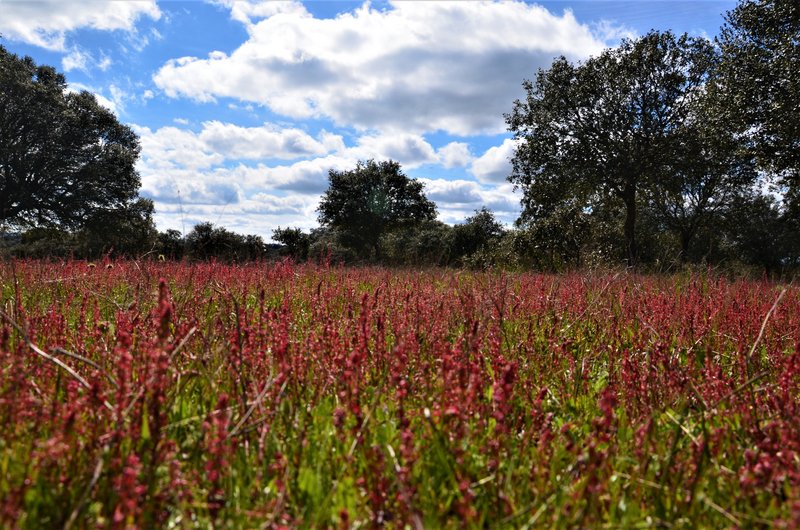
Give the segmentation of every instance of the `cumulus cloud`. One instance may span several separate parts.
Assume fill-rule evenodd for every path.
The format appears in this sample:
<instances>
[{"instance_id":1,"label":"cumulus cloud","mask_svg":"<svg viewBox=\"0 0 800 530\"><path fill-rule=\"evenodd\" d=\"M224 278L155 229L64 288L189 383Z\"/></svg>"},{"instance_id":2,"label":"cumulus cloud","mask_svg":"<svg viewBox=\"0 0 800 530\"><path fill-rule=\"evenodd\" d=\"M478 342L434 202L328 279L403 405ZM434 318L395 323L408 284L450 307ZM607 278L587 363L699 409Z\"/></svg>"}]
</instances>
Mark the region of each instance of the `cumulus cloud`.
<instances>
[{"instance_id":1,"label":"cumulus cloud","mask_svg":"<svg viewBox=\"0 0 800 530\"><path fill-rule=\"evenodd\" d=\"M63 51L66 46L66 34L82 27L106 31L119 30L132 31L137 20L144 16L157 20L162 15L154 0L115 2L111 7L107 2L94 0L78 2L66 2L59 0L49 0L30 2L20 1L2 2L3 13L0 17L0 33L9 39L53 50Z\"/></svg>"},{"instance_id":2,"label":"cumulus cloud","mask_svg":"<svg viewBox=\"0 0 800 530\"><path fill-rule=\"evenodd\" d=\"M110 99L100 93L96 92L95 91L94 95L99 105L106 108L116 115L118 115L120 110L112 99Z\"/></svg>"},{"instance_id":3,"label":"cumulus cloud","mask_svg":"<svg viewBox=\"0 0 800 530\"><path fill-rule=\"evenodd\" d=\"M305 14L305 9L300 2L291 1L273 0L266 1L262 0L222 0L214 3L216 3L230 9L232 19L247 24L252 24L253 20L267 18L280 13L286 13Z\"/></svg>"},{"instance_id":4,"label":"cumulus cloud","mask_svg":"<svg viewBox=\"0 0 800 530\"><path fill-rule=\"evenodd\" d=\"M466 166L471 162L473 158L469 148L468 144L461 142L451 142L437 150L437 155L442 165L446 168L462 167Z\"/></svg>"},{"instance_id":5,"label":"cumulus cloud","mask_svg":"<svg viewBox=\"0 0 800 530\"><path fill-rule=\"evenodd\" d=\"M203 123L199 131L169 125L155 130L145 127L133 126L140 138L142 153L137 166L142 178L142 194L154 200L158 210L177 204L196 213L198 205L220 208L234 207L239 210L257 194L292 193L304 197L321 193L327 185L327 173L330 168L344 170L353 167L356 162L348 156L328 154L333 150L346 150L341 136L323 131L315 138L297 129L281 129L271 123L258 127L245 127L214 121ZM293 163L273 166L264 162L271 159L297 160Z\"/></svg>"},{"instance_id":6,"label":"cumulus cloud","mask_svg":"<svg viewBox=\"0 0 800 530\"><path fill-rule=\"evenodd\" d=\"M163 127L155 131L145 127L134 126L134 131L139 135L142 148L141 164L147 169L163 170L176 168L194 170L203 169L222 163L225 159L223 155L212 151L193 131L170 126Z\"/></svg>"},{"instance_id":7,"label":"cumulus cloud","mask_svg":"<svg viewBox=\"0 0 800 530\"><path fill-rule=\"evenodd\" d=\"M133 126L140 139L142 150L139 169L152 197L161 197L165 200L178 200L168 184L159 191L158 180L175 182L192 181L190 195L193 201L217 200L221 194L203 188L202 182L218 182L235 183L243 190L283 190L305 194L319 194L326 188L329 170L345 171L354 168L358 160L372 159L381 160L394 159L408 170L427 163L436 163L439 158L432 146L421 136L409 134L385 135L367 135L357 138L352 146L346 146L342 136L322 130L315 137L297 128L283 128L268 123L258 127L247 127L216 121L207 121L198 132L184 127L166 126L155 130L145 127ZM280 164L268 163L277 160L286 160L292 163ZM187 120L173 119L176 124L187 125Z\"/></svg>"},{"instance_id":8,"label":"cumulus cloud","mask_svg":"<svg viewBox=\"0 0 800 530\"><path fill-rule=\"evenodd\" d=\"M275 112L294 118L323 117L361 130L400 131L419 134L440 130L460 135L503 131L503 114L508 111L513 100L522 95L521 79L550 64L554 56L563 55L576 59L600 51L604 45L587 26L578 23L570 11L557 16L542 7L521 2L392 2L389 9L377 10L366 3L359 8L331 19L317 19L296 3L224 2L233 18L246 24L249 39L230 54L214 50L206 58L184 57L168 61L154 76L155 83L170 97L187 97L201 102L223 97L265 105Z\"/></svg>"},{"instance_id":9,"label":"cumulus cloud","mask_svg":"<svg viewBox=\"0 0 800 530\"><path fill-rule=\"evenodd\" d=\"M211 149L233 159L261 159L268 158L291 159L327 153L334 146L338 146L337 140L338 136L327 133L321 140L315 139L302 130L294 128L282 128L269 124L259 127L243 127L228 123L222 123L218 121L211 121L203 124L203 129L199 136L200 140Z\"/></svg>"},{"instance_id":10,"label":"cumulus cloud","mask_svg":"<svg viewBox=\"0 0 800 530\"><path fill-rule=\"evenodd\" d=\"M459 223L482 207L486 207L491 210L501 222L510 225L518 217L520 210L520 198L511 185L503 184L496 186L484 186L474 181L464 180L420 179L425 185L426 196L437 203L440 219L444 222L452 224Z\"/></svg>"},{"instance_id":11,"label":"cumulus cloud","mask_svg":"<svg viewBox=\"0 0 800 530\"><path fill-rule=\"evenodd\" d=\"M336 155L331 155L311 160L300 161L293 164L267 168L262 165L259 184L264 187L306 194L319 194L327 188L327 179L329 170L344 171L354 168L355 163L353 159Z\"/></svg>"},{"instance_id":12,"label":"cumulus cloud","mask_svg":"<svg viewBox=\"0 0 800 530\"><path fill-rule=\"evenodd\" d=\"M358 138L356 146L348 150L348 154L351 159L358 160L374 159L379 160L393 159L406 168L414 168L423 164L437 162L437 156L433 148L422 136L408 133L400 133L398 134L368 135Z\"/></svg>"},{"instance_id":13,"label":"cumulus cloud","mask_svg":"<svg viewBox=\"0 0 800 530\"><path fill-rule=\"evenodd\" d=\"M483 155L473 161L470 170L471 174L477 178L480 182L489 183L501 183L506 181L506 177L511 173L511 165L510 160L513 156L516 148L516 142L512 139L505 139L501 145L489 148Z\"/></svg>"},{"instance_id":14,"label":"cumulus cloud","mask_svg":"<svg viewBox=\"0 0 800 530\"><path fill-rule=\"evenodd\" d=\"M439 203L445 203L453 205L476 205L482 201L480 186L475 182L464 180L426 179L420 179L425 185L425 190L427 197Z\"/></svg>"},{"instance_id":15,"label":"cumulus cloud","mask_svg":"<svg viewBox=\"0 0 800 530\"><path fill-rule=\"evenodd\" d=\"M316 138L297 128L281 128L268 123L258 127L247 127L216 121L203 122L201 131L195 132L188 129L168 126L153 131L145 127L134 128L141 138L143 161L148 165L161 168L170 167L182 167L192 169L201 169L221 164L226 161L273 159L294 159L325 154L344 145L341 137L324 131ZM175 123L185 125L189 121L176 118Z\"/></svg>"}]
</instances>

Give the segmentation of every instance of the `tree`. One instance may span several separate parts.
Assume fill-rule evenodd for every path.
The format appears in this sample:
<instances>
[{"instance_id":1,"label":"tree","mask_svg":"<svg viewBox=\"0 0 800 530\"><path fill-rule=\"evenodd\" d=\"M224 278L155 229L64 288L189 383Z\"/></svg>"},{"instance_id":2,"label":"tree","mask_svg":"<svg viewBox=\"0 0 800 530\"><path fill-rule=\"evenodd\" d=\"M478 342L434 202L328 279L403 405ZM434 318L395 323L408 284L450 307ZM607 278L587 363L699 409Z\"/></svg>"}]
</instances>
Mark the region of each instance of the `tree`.
<instances>
[{"instance_id":1,"label":"tree","mask_svg":"<svg viewBox=\"0 0 800 530\"><path fill-rule=\"evenodd\" d=\"M671 177L665 171L675 154L675 146L690 140L682 137L682 126L690 111L692 98L704 84L713 66L715 50L707 40L651 31L638 40L624 40L619 47L607 50L577 66L561 57L547 70L539 70L534 81L524 81L527 99L516 102L506 120L518 143L509 180L523 190L521 224L535 224L556 215L571 217L613 209L621 205L623 212L624 254L629 265L636 264L638 256L636 237L637 210L643 189L662 179Z\"/></svg>"},{"instance_id":2,"label":"tree","mask_svg":"<svg viewBox=\"0 0 800 530\"><path fill-rule=\"evenodd\" d=\"M772 197L765 195L755 195L748 197L742 197L736 207L731 209L726 225L735 229L730 231L729 237L734 257L744 263L762 268L767 275L780 272L784 266L793 267L797 265L793 251L796 247L797 227L787 220Z\"/></svg>"},{"instance_id":3,"label":"tree","mask_svg":"<svg viewBox=\"0 0 800 530\"><path fill-rule=\"evenodd\" d=\"M505 232L504 228L497 220L491 211L484 207L465 219L464 223L453 226L452 247L451 257L456 260L463 260L480 251L489 250L502 238Z\"/></svg>"},{"instance_id":4,"label":"tree","mask_svg":"<svg viewBox=\"0 0 800 530\"><path fill-rule=\"evenodd\" d=\"M393 265L422 267L423 266L444 266L450 264L450 251L452 236L452 228L441 221L434 220L425 222L405 228L393 230L384 234L381 239L380 244L383 262Z\"/></svg>"},{"instance_id":5,"label":"tree","mask_svg":"<svg viewBox=\"0 0 800 530\"><path fill-rule=\"evenodd\" d=\"M780 177L780 183L788 186L791 195L800 194L800 83L800 4L795 0L744 0L726 15L726 22L717 40L721 49L722 59L718 73L712 85L717 97L718 111L729 119L729 125L748 140L763 170L776 174Z\"/></svg>"},{"instance_id":6,"label":"tree","mask_svg":"<svg viewBox=\"0 0 800 530\"><path fill-rule=\"evenodd\" d=\"M140 198L139 199L121 207L106 209L98 209L92 212L86 220L80 234L85 248L83 252L87 257L97 257L112 251L117 255L138 256L156 248L158 239L158 233L152 218L154 208L153 203L150 199Z\"/></svg>"},{"instance_id":7,"label":"tree","mask_svg":"<svg viewBox=\"0 0 800 530\"><path fill-rule=\"evenodd\" d=\"M656 222L676 236L680 262L689 260L692 243L701 228L728 214L729 210L743 203L743 198L751 193L758 176L753 160L735 133L727 127L703 92L692 103L692 110L674 136L678 141L668 150L673 155L665 163L661 178L645 190L647 214L652 216Z\"/></svg>"},{"instance_id":8,"label":"tree","mask_svg":"<svg viewBox=\"0 0 800 530\"><path fill-rule=\"evenodd\" d=\"M159 233L157 237L158 243L157 250L159 255L163 256L166 259L179 260L184 257L185 247L185 241L181 232L174 229L169 229L165 232Z\"/></svg>"},{"instance_id":9,"label":"tree","mask_svg":"<svg viewBox=\"0 0 800 530\"><path fill-rule=\"evenodd\" d=\"M215 227L211 222L204 222L194 226L185 239L185 251L191 258L199 260L219 259L225 261L243 261L263 259L267 256L267 247L261 237L256 235L243 235L230 231L223 227Z\"/></svg>"},{"instance_id":10,"label":"tree","mask_svg":"<svg viewBox=\"0 0 800 530\"><path fill-rule=\"evenodd\" d=\"M286 247L286 251L293 260L300 262L307 260L311 243L311 236L303 231L299 228L278 228L273 231L273 239Z\"/></svg>"},{"instance_id":11,"label":"tree","mask_svg":"<svg viewBox=\"0 0 800 530\"><path fill-rule=\"evenodd\" d=\"M384 233L396 228L411 226L436 218L435 204L425 197L422 183L403 174L399 163L390 160L380 162L371 161L359 161L355 169L347 171L329 170L329 187L322 197L318 210L320 223L325 227L337 230L345 244L353 249L361 258L380 257L379 241Z\"/></svg>"},{"instance_id":12,"label":"tree","mask_svg":"<svg viewBox=\"0 0 800 530\"><path fill-rule=\"evenodd\" d=\"M65 77L50 66L36 65L30 57L19 58L0 45L0 224L20 227L41 226L79 227L96 211L128 208L137 198L140 180L134 166L139 153L138 138L130 128L119 123L112 113L98 104L94 96L85 91L78 93L68 92Z\"/></svg>"}]
</instances>

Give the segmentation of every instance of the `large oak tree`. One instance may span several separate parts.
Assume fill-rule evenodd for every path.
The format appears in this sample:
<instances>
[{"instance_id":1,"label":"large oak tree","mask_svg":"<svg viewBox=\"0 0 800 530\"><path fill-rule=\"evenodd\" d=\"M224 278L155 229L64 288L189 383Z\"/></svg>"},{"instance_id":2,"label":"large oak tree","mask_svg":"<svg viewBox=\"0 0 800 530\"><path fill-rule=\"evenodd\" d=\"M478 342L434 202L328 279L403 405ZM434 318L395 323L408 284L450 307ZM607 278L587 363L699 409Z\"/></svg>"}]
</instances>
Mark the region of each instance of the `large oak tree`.
<instances>
[{"instance_id":1,"label":"large oak tree","mask_svg":"<svg viewBox=\"0 0 800 530\"><path fill-rule=\"evenodd\" d=\"M638 257L636 234L637 215L644 191L668 179L681 178L674 168L674 157L687 155L686 145L696 140L697 134L685 125L714 65L715 53L711 43L704 39L653 31L636 40L624 40L620 45L576 65L561 56L549 69L539 70L534 80L523 82L527 97L514 103L513 111L505 119L519 144L512 160L512 173L508 179L523 190L521 225L532 225L552 219L621 211L623 216L623 253L629 264L635 264Z\"/></svg>"},{"instance_id":2,"label":"large oak tree","mask_svg":"<svg viewBox=\"0 0 800 530\"><path fill-rule=\"evenodd\" d=\"M79 228L99 212L123 211L137 201L140 180L134 166L139 153L138 138L130 128L118 122L112 112L101 106L89 92L69 92L64 76L51 67L37 64L29 57L19 57L0 46L0 227L60 226L66 228Z\"/></svg>"}]
</instances>

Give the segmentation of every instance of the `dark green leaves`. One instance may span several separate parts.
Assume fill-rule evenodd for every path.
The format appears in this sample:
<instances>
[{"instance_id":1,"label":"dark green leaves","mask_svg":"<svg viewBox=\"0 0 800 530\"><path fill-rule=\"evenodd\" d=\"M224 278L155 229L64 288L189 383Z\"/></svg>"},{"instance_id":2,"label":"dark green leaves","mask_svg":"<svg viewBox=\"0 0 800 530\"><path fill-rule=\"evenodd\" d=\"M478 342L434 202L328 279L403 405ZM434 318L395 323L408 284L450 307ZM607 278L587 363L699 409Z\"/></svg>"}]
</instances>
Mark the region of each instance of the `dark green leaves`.
<instances>
[{"instance_id":1,"label":"dark green leaves","mask_svg":"<svg viewBox=\"0 0 800 530\"><path fill-rule=\"evenodd\" d=\"M354 170L344 171L330 170L329 175L329 187L323 196L318 209L320 222L324 227L339 230L345 245L352 248L362 257L379 256L379 241L382 235L390 230L416 225L425 221L434 220L436 216L435 204L425 197L422 183L403 174L399 163L392 161L377 162L371 160L359 162Z\"/></svg>"},{"instance_id":2,"label":"dark green leaves","mask_svg":"<svg viewBox=\"0 0 800 530\"><path fill-rule=\"evenodd\" d=\"M67 93L65 77L49 66L38 66L29 58L20 58L0 46L0 224L22 227L44 226L80 227L98 210L127 208L136 199L140 181L134 165L139 153L138 139L130 128L119 123L112 113L99 105L89 92Z\"/></svg>"}]
</instances>

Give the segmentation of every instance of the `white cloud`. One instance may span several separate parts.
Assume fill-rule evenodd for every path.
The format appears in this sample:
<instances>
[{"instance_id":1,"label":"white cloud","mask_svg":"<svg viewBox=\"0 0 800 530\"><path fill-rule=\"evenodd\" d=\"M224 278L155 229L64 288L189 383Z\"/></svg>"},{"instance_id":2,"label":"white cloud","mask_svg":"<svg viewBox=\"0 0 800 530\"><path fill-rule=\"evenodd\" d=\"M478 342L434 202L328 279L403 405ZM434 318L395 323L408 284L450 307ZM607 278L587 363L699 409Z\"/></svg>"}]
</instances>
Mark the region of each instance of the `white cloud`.
<instances>
[{"instance_id":1,"label":"white cloud","mask_svg":"<svg viewBox=\"0 0 800 530\"><path fill-rule=\"evenodd\" d=\"M108 109L117 116L119 111L114 101L111 100L99 93L94 92L94 95L98 103L102 106Z\"/></svg>"},{"instance_id":2,"label":"white cloud","mask_svg":"<svg viewBox=\"0 0 800 530\"><path fill-rule=\"evenodd\" d=\"M155 170L155 174L162 170L177 169L199 170L224 162L224 155L211 151L197 135L191 131L167 126L154 131L146 127L140 127L134 126L134 131L139 135L142 148L142 156L139 163L146 170Z\"/></svg>"},{"instance_id":3,"label":"white cloud","mask_svg":"<svg viewBox=\"0 0 800 530\"><path fill-rule=\"evenodd\" d=\"M353 159L335 155L308 160L300 161L290 165L271 167L260 166L257 174L251 174L255 179L250 181L256 186L266 189L284 190L304 194L319 194L327 188L327 178L330 170L343 171L353 169L356 163Z\"/></svg>"},{"instance_id":4,"label":"white cloud","mask_svg":"<svg viewBox=\"0 0 800 530\"><path fill-rule=\"evenodd\" d=\"M211 149L222 154L231 159L249 159L253 160L269 158L290 159L323 154L329 151L330 142L336 142L328 133L323 141L315 139L302 130L294 128L282 129L274 125L266 124L260 127L243 127L228 123L222 123L218 121L205 122L199 138ZM327 147L324 142L329 142Z\"/></svg>"},{"instance_id":5,"label":"white cloud","mask_svg":"<svg viewBox=\"0 0 800 530\"><path fill-rule=\"evenodd\" d=\"M323 131L316 139L300 129L292 128L283 129L268 123L258 127L246 127L215 121L202 123L202 128L198 133L182 128L167 126L154 131L145 127L134 127L142 142L142 162L145 166L162 169L171 168L202 169L220 165L227 161L277 159L291 160L323 155L344 146L342 137ZM181 125L189 124L188 120L175 117L174 122Z\"/></svg>"},{"instance_id":6,"label":"white cloud","mask_svg":"<svg viewBox=\"0 0 800 530\"><path fill-rule=\"evenodd\" d=\"M473 180L420 179L425 185L425 190L427 197L436 202L441 220L449 224L459 223L479 209L484 206L490 209L501 222L510 225L518 217L520 209L520 198L511 185L505 184L490 187L481 185Z\"/></svg>"},{"instance_id":7,"label":"white cloud","mask_svg":"<svg viewBox=\"0 0 800 530\"><path fill-rule=\"evenodd\" d=\"M614 43L621 41L623 39L635 39L639 34L632 28L607 19L601 19L600 21L596 22L591 25L592 31L597 37L605 42Z\"/></svg>"},{"instance_id":8,"label":"white cloud","mask_svg":"<svg viewBox=\"0 0 800 530\"><path fill-rule=\"evenodd\" d=\"M259 19L268 18L277 14L284 13L288 13L305 14L305 9L299 2L275 0L221 0L216 3L230 9L232 19L247 24L252 24L253 19Z\"/></svg>"},{"instance_id":9,"label":"white cloud","mask_svg":"<svg viewBox=\"0 0 800 530\"><path fill-rule=\"evenodd\" d=\"M0 33L9 39L53 50L65 50L66 34L80 28L87 28L106 31L119 30L132 31L137 20L143 16L156 20L162 15L154 0L114 2L113 5L103 1L66 2L61 0L48 0L46 1L18 1L2 2L3 13L0 17Z\"/></svg>"},{"instance_id":10,"label":"white cloud","mask_svg":"<svg viewBox=\"0 0 800 530\"><path fill-rule=\"evenodd\" d=\"M436 163L438 159L433 148L422 136L405 133L398 134L368 135L358 138L357 145L346 152L350 158L364 160L369 159L382 160L391 159L400 163L404 168L414 168L426 163Z\"/></svg>"},{"instance_id":11,"label":"white cloud","mask_svg":"<svg viewBox=\"0 0 800 530\"><path fill-rule=\"evenodd\" d=\"M473 158L468 145L462 142L452 142L436 150L438 157L442 164L446 168L463 167L469 164Z\"/></svg>"},{"instance_id":12,"label":"white cloud","mask_svg":"<svg viewBox=\"0 0 800 530\"><path fill-rule=\"evenodd\" d=\"M233 17L246 23L249 39L229 55L219 51L211 52L207 58L183 57L169 61L154 75L154 81L169 97L188 97L202 102L224 97L265 105L276 112L293 118L326 117L361 130L400 131L419 134L439 130L461 135L504 130L503 113L508 111L513 100L522 95L521 81L562 54L572 58L582 58L601 50L605 44L596 38L589 27L578 23L569 11L558 17L540 6L516 2L394 2L385 10L372 9L368 4L332 19L316 19L298 4L238 3L224 2Z\"/></svg>"},{"instance_id":13,"label":"white cloud","mask_svg":"<svg viewBox=\"0 0 800 530\"><path fill-rule=\"evenodd\" d=\"M75 70L88 71L88 66L91 60L92 60L90 54L76 47L72 49L69 53L62 58L62 67L65 72L69 72Z\"/></svg>"},{"instance_id":14,"label":"white cloud","mask_svg":"<svg viewBox=\"0 0 800 530\"><path fill-rule=\"evenodd\" d=\"M98 61L96 65L99 70L103 71L107 71L109 67L113 64L111 59L107 56L105 55L101 55L101 57L99 61Z\"/></svg>"},{"instance_id":15,"label":"white cloud","mask_svg":"<svg viewBox=\"0 0 800 530\"><path fill-rule=\"evenodd\" d=\"M510 160L513 156L516 148L516 142L512 139L505 139L501 145L489 148L483 155L473 161L469 172L481 182L490 183L501 183L506 181L506 177L511 173L511 165Z\"/></svg>"},{"instance_id":16,"label":"white cloud","mask_svg":"<svg viewBox=\"0 0 800 530\"><path fill-rule=\"evenodd\" d=\"M438 204L441 220L450 223L460 222L482 206L492 209L503 222L512 223L519 213L519 199L508 184L495 177L511 144L510 140L488 150L482 157L474 159L466 142L452 142L436 150L421 134L368 134L357 137L348 147L343 137L323 130L313 136L297 128L285 128L269 123L256 127L248 127L215 121L201 123L198 130L175 126L166 126L156 130L134 126L142 144L142 155L137 167L142 177L142 194L155 200L159 229L190 227L196 221L211 221L241 232L256 233L268 237L276 226L299 226L306 229L316 226L316 210L320 195L327 188L329 170L346 171L354 168L358 160L373 158L377 160L395 159L407 170L428 164L468 167L484 180L422 179L427 196ZM181 125L188 125L187 120L175 119Z\"/></svg>"},{"instance_id":17,"label":"white cloud","mask_svg":"<svg viewBox=\"0 0 800 530\"><path fill-rule=\"evenodd\" d=\"M459 180L431 179L420 179L425 185L426 196L438 203L445 203L471 206L479 204L482 200L480 187L475 181Z\"/></svg>"},{"instance_id":18,"label":"white cloud","mask_svg":"<svg viewBox=\"0 0 800 530\"><path fill-rule=\"evenodd\" d=\"M68 72L78 70L88 73L89 69L96 68L102 71L106 71L111 66L112 62L110 58L102 53L98 60L89 52L76 46L70 49L69 53L63 57L61 61L63 71Z\"/></svg>"}]
</instances>

